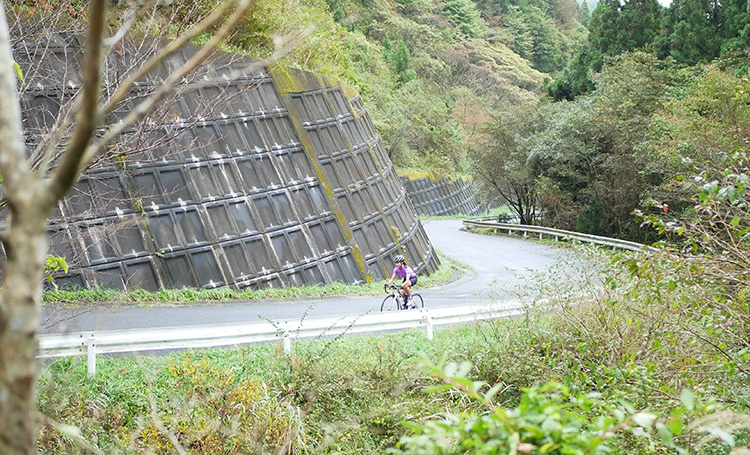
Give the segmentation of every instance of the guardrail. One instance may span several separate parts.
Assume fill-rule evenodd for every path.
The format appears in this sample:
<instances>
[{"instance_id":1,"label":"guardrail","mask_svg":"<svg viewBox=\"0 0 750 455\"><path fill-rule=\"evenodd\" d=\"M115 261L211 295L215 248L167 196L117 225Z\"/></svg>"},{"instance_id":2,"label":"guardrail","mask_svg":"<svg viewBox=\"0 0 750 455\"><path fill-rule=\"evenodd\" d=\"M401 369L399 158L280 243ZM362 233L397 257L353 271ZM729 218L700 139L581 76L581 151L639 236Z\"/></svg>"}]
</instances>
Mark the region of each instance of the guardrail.
<instances>
[{"instance_id":1,"label":"guardrail","mask_svg":"<svg viewBox=\"0 0 750 455\"><path fill-rule=\"evenodd\" d=\"M486 305L479 307L464 306L379 313L369 313L364 315L323 318L310 318L299 321L275 321L265 320L256 322L215 325L157 328L41 335L38 358L48 358L87 355L88 359L88 373L93 376L96 371L96 354L103 354L163 350L205 348L240 345L260 342L283 341L284 352L290 353L292 340L323 337L354 333L389 331L424 326L428 339L433 339L433 326L522 315L524 311L519 302L506 303L501 307Z\"/></svg>"},{"instance_id":2,"label":"guardrail","mask_svg":"<svg viewBox=\"0 0 750 455\"><path fill-rule=\"evenodd\" d=\"M638 251L653 250L654 248L640 243L576 232L540 226L501 223L493 220L483 219L475 220L464 220L463 225L469 227L474 227L498 230L507 230L509 233L514 232L521 232L526 236L530 233L538 234L540 239L545 235L553 237L557 240L563 239L568 240L574 240L634 251Z\"/></svg>"}]
</instances>

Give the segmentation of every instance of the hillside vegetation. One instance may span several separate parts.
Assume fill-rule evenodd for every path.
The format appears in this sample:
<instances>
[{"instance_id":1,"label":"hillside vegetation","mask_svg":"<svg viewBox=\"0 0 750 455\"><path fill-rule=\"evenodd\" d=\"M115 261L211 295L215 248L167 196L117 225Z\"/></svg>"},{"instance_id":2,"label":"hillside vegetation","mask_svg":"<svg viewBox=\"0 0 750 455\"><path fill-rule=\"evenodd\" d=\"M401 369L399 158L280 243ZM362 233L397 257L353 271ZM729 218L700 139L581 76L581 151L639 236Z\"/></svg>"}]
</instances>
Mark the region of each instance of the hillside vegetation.
<instances>
[{"instance_id":1,"label":"hillside vegetation","mask_svg":"<svg viewBox=\"0 0 750 455\"><path fill-rule=\"evenodd\" d=\"M444 175L469 171L466 159L478 130L506 107L536 102L543 94L545 79L564 68L568 60L586 35L579 18L582 13L573 0L544 0L492 1L450 0L439 2L428 0L260 0L254 2L244 24L229 42L230 47L256 58L268 58L281 48L286 52L278 59L280 63L336 77L356 88L363 97L388 151L399 169L416 168ZM176 2L172 8L182 12L181 20L190 22L217 2L204 0L197 11L191 6L194 2ZM164 10L164 17L172 17L173 11Z\"/></svg>"}]
</instances>

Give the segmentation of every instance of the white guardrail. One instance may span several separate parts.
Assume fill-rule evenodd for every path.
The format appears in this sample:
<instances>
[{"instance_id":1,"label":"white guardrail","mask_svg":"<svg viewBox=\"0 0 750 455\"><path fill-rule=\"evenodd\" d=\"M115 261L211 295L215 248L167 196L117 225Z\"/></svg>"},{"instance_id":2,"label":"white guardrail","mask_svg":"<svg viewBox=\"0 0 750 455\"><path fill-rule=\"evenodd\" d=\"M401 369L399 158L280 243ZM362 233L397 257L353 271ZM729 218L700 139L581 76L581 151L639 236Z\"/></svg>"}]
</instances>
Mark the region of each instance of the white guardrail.
<instances>
[{"instance_id":1,"label":"white guardrail","mask_svg":"<svg viewBox=\"0 0 750 455\"><path fill-rule=\"evenodd\" d=\"M538 234L540 239L545 235L553 237L557 240L563 239L568 240L574 240L634 251L642 251L654 249L651 247L635 242L587 234L540 226L501 223L493 220L485 219L479 219L475 220L463 220L463 226L489 229L512 232L522 232L525 237L530 233Z\"/></svg>"},{"instance_id":2,"label":"white guardrail","mask_svg":"<svg viewBox=\"0 0 750 455\"><path fill-rule=\"evenodd\" d=\"M188 349L233 346L259 342L282 341L284 352L291 353L291 342L298 339L334 336L344 334L386 331L424 327L428 339L433 339L433 326L516 316L525 313L520 303L504 303L501 308L489 305L479 307L463 306L443 308L370 313L364 315L322 318L309 318L298 321L262 321L247 323L177 327L166 327L111 331L99 331L62 334L40 335L39 358L48 358L86 355L88 359L88 373L93 376L96 371L96 354L104 354L161 350Z\"/></svg>"}]
</instances>

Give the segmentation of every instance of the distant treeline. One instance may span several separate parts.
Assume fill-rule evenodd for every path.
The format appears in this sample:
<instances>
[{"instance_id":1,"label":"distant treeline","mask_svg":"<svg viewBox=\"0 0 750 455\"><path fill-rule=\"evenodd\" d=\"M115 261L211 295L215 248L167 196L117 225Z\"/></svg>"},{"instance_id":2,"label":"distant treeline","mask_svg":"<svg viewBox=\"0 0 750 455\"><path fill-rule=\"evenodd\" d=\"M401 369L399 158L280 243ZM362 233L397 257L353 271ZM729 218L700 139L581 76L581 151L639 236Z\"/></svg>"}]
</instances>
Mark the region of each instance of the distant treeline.
<instances>
[{"instance_id":1,"label":"distant treeline","mask_svg":"<svg viewBox=\"0 0 750 455\"><path fill-rule=\"evenodd\" d=\"M557 100L572 99L595 88L590 73L601 71L605 59L630 51L645 50L654 54L660 59L672 59L679 64L690 65L709 62L722 57L739 72L746 72L748 68L747 62L748 48L750 44L750 17L747 0L730 0L719 2L708 0L674 0L668 8L661 6L657 0L601 0L593 11L589 23L589 39L587 44L579 48L562 74L552 83L548 85L548 93Z\"/></svg>"}]
</instances>

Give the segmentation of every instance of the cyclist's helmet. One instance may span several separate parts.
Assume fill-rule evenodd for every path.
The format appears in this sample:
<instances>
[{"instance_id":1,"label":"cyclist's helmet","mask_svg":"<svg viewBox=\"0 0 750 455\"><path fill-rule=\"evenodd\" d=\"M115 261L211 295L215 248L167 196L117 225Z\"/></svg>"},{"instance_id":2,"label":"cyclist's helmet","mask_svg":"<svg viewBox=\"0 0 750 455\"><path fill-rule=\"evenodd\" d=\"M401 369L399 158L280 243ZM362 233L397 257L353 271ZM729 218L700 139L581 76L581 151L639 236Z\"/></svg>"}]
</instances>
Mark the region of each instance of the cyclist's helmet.
<instances>
[{"instance_id":1,"label":"cyclist's helmet","mask_svg":"<svg viewBox=\"0 0 750 455\"><path fill-rule=\"evenodd\" d=\"M394 257L394 263L401 262L405 262L405 259L403 255L398 255Z\"/></svg>"}]
</instances>

